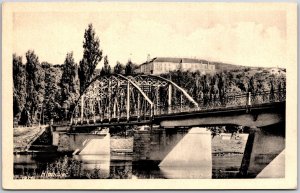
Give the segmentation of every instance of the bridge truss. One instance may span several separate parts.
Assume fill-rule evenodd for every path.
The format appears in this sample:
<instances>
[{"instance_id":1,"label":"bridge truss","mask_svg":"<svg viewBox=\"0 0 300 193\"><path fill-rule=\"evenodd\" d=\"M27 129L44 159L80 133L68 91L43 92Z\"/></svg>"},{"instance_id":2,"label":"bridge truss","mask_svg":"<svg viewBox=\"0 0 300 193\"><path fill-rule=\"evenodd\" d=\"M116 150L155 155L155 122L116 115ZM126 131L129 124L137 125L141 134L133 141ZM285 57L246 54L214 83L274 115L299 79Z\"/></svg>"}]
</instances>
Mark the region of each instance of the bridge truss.
<instances>
[{"instance_id":1,"label":"bridge truss","mask_svg":"<svg viewBox=\"0 0 300 193\"><path fill-rule=\"evenodd\" d=\"M119 75L100 76L96 77L80 97L76 105L71 118L71 124L75 125L84 123L89 124L113 122L134 121L149 121L156 115L168 114L191 111L199 108L198 103L183 89L170 80L158 76L150 75L127 76Z\"/></svg>"},{"instance_id":2,"label":"bridge truss","mask_svg":"<svg viewBox=\"0 0 300 193\"><path fill-rule=\"evenodd\" d=\"M99 76L94 79L86 89L79 99L71 116L71 125L80 125L101 123L138 122L151 122L155 116L169 115L181 113L192 113L196 111L218 110L222 110L230 108L249 107L258 106L262 104L281 102L285 101L286 91L284 90L262 91L264 92L238 94L234 93L228 93L222 98L217 94L197 99L197 102L182 88L173 82L162 77L151 75L123 76L119 75Z\"/></svg>"}]
</instances>

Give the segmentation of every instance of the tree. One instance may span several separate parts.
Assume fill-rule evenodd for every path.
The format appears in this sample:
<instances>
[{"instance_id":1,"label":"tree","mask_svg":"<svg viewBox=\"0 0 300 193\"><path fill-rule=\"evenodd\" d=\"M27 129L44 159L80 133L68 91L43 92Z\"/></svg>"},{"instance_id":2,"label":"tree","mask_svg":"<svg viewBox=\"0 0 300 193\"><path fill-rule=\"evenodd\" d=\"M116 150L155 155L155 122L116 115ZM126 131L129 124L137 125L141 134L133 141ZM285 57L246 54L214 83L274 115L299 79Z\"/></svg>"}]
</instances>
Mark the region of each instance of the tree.
<instances>
[{"instance_id":1,"label":"tree","mask_svg":"<svg viewBox=\"0 0 300 193\"><path fill-rule=\"evenodd\" d=\"M67 53L66 58L62 67L62 76L61 80L62 96L62 100L69 100L74 101L77 99L75 98L70 99L71 94L74 93L78 95L79 95L79 89L78 68L77 64L74 62L73 53L74 52L69 52L71 53Z\"/></svg>"},{"instance_id":2,"label":"tree","mask_svg":"<svg viewBox=\"0 0 300 193\"><path fill-rule=\"evenodd\" d=\"M38 116L41 112L41 108L40 108L44 100L45 92L45 83L44 81L45 77L45 73L44 69L40 66L39 60L37 56L34 52L33 50L30 50L26 52L26 58L27 62L26 63L27 87L26 89L27 93L27 97L26 101L27 101L25 108L29 111L28 113L31 117L31 121L35 122L38 120Z\"/></svg>"},{"instance_id":3,"label":"tree","mask_svg":"<svg viewBox=\"0 0 300 193\"><path fill-rule=\"evenodd\" d=\"M114 73L117 74L122 74L123 70L124 72L124 67L118 60L114 68Z\"/></svg>"},{"instance_id":4,"label":"tree","mask_svg":"<svg viewBox=\"0 0 300 193\"><path fill-rule=\"evenodd\" d=\"M21 120L20 119L21 113L23 110L25 106L26 100L26 76L25 67L22 63L22 57L15 54L13 54L13 86L14 90L13 95L13 114L15 118L17 115L17 121Z\"/></svg>"},{"instance_id":5,"label":"tree","mask_svg":"<svg viewBox=\"0 0 300 193\"><path fill-rule=\"evenodd\" d=\"M134 72L135 68L133 62L132 64L131 60L129 60L126 65L125 68L125 75L130 75L134 74Z\"/></svg>"},{"instance_id":6,"label":"tree","mask_svg":"<svg viewBox=\"0 0 300 193\"><path fill-rule=\"evenodd\" d=\"M111 73L111 67L110 67L107 55L104 57L104 65L101 70L100 73L101 76L110 75Z\"/></svg>"},{"instance_id":7,"label":"tree","mask_svg":"<svg viewBox=\"0 0 300 193\"><path fill-rule=\"evenodd\" d=\"M53 65L47 62L41 62L41 65L44 70L47 69L48 69Z\"/></svg>"},{"instance_id":8,"label":"tree","mask_svg":"<svg viewBox=\"0 0 300 193\"><path fill-rule=\"evenodd\" d=\"M208 104L209 100L209 93L210 89L208 88L210 88L208 78L207 74L206 76L205 74L202 78L201 83L203 90L202 89L203 95L203 104L204 106Z\"/></svg>"},{"instance_id":9,"label":"tree","mask_svg":"<svg viewBox=\"0 0 300 193\"><path fill-rule=\"evenodd\" d=\"M61 103L62 107L65 103L67 105L67 109L64 110L67 111L71 111L73 108L77 99L79 96L80 89L78 75L78 69L77 65L74 61L73 54L73 52L69 52L71 53L67 53L65 61L63 66L62 67L62 77L60 82L61 90Z\"/></svg>"},{"instance_id":10,"label":"tree","mask_svg":"<svg viewBox=\"0 0 300 193\"><path fill-rule=\"evenodd\" d=\"M248 88L248 92L255 93L256 87L255 81L253 76L252 76L249 81Z\"/></svg>"},{"instance_id":11,"label":"tree","mask_svg":"<svg viewBox=\"0 0 300 193\"><path fill-rule=\"evenodd\" d=\"M274 87L274 80L271 79L270 82L270 101L272 101L273 102L275 98L275 96L274 93L275 95L274 90L275 92Z\"/></svg>"},{"instance_id":12,"label":"tree","mask_svg":"<svg viewBox=\"0 0 300 193\"><path fill-rule=\"evenodd\" d=\"M62 117L62 110L61 106L62 100L62 93L60 85L62 77L60 68L55 67L51 66L46 72L45 81L46 86L45 89L45 98L43 106L43 110L46 123L47 121L48 123L51 119L58 120Z\"/></svg>"},{"instance_id":13,"label":"tree","mask_svg":"<svg viewBox=\"0 0 300 193\"><path fill-rule=\"evenodd\" d=\"M90 82L93 77L92 76L97 65L102 59L102 51L100 48L100 41L98 37L97 37L94 29L93 28L92 24L89 24L88 28L85 31L83 45L83 50L84 48L83 54L83 58L80 62L79 72L80 84L80 93L83 93L84 90Z\"/></svg>"}]
</instances>

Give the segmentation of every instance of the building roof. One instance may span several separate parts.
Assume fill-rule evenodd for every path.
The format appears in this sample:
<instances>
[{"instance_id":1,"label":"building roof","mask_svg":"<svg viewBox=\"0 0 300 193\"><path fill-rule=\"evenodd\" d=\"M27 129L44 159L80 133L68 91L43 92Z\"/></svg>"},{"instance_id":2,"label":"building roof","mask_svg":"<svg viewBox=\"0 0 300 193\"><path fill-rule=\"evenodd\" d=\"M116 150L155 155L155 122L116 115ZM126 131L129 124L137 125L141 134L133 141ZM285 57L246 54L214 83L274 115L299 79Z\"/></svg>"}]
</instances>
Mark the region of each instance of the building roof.
<instances>
[{"instance_id":1,"label":"building roof","mask_svg":"<svg viewBox=\"0 0 300 193\"><path fill-rule=\"evenodd\" d=\"M162 62L179 63L202 63L206 64L210 63L206 60L204 60L189 58L182 58L166 57L156 57L154 58L149 61L143 63L140 65L144 65L152 62Z\"/></svg>"},{"instance_id":2,"label":"building roof","mask_svg":"<svg viewBox=\"0 0 300 193\"><path fill-rule=\"evenodd\" d=\"M176 63L180 63L182 59L181 58L177 58L165 57L157 57L152 60L155 62L167 62Z\"/></svg>"}]
</instances>

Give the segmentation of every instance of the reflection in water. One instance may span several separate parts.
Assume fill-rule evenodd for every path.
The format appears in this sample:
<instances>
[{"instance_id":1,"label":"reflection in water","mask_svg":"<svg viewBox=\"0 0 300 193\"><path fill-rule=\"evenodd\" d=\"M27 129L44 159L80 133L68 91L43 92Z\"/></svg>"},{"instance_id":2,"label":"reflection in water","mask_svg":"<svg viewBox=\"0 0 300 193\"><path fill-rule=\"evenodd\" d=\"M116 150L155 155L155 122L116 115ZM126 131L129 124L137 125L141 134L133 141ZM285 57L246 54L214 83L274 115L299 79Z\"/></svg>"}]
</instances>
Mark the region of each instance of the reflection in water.
<instances>
[{"instance_id":1,"label":"reflection in water","mask_svg":"<svg viewBox=\"0 0 300 193\"><path fill-rule=\"evenodd\" d=\"M38 153L39 154L15 155L14 158L14 176L16 179L23 178L27 179L28 178L67 178L71 179L74 178L86 179L90 178L111 179L146 179L169 178L177 178L188 179L195 178L202 179L206 176L212 176L202 171L208 171L197 167L158 167L160 161L155 161L151 160L147 161L132 161L132 155L113 156L103 155L71 155L67 156L63 155ZM227 155L223 156L213 156L213 161L212 178L234 178L238 171L241 158L242 160L242 155Z\"/></svg>"},{"instance_id":2,"label":"reflection in water","mask_svg":"<svg viewBox=\"0 0 300 193\"><path fill-rule=\"evenodd\" d=\"M133 167L133 171L132 172L134 176L135 177L139 179L153 179L162 178L166 178L162 173L159 167L158 168L159 162L160 161L135 161L137 162L133 162L132 167Z\"/></svg>"},{"instance_id":3,"label":"reflection in water","mask_svg":"<svg viewBox=\"0 0 300 193\"><path fill-rule=\"evenodd\" d=\"M200 168L202 167L161 167L160 169L164 177L171 179L208 179L208 175L211 179L211 171L209 171L205 168L207 167Z\"/></svg>"},{"instance_id":4,"label":"reflection in water","mask_svg":"<svg viewBox=\"0 0 300 193\"><path fill-rule=\"evenodd\" d=\"M112 167L110 167L110 174L109 178L112 179L131 179L132 177L132 162L130 161L111 161Z\"/></svg>"},{"instance_id":5,"label":"reflection in water","mask_svg":"<svg viewBox=\"0 0 300 193\"><path fill-rule=\"evenodd\" d=\"M212 140L212 169L203 168L203 163L194 164L195 167L190 167L190 164L183 167L182 163L175 167L159 166L161 161L157 161L159 156L152 155L151 160L137 161L133 161L133 154L114 152L110 155L67 155L56 153L46 153L16 154L14 157L14 178L21 178L78 178L82 179L87 178L116 179L132 179L136 178L141 179L172 178L180 178L185 179L196 178L200 179L207 178L235 178L239 170L243 156L247 136L234 137L228 134L223 134L219 136L215 136ZM113 140L113 148L118 149L121 144L125 148L124 144L132 143L132 140ZM158 151L163 152L165 145L162 139L162 143L158 143ZM193 145L185 149L193 149ZM173 140L175 145L179 140ZM180 156L186 158L186 153ZM188 160L192 160L193 153ZM184 136L175 134L171 136ZM202 153L197 156L203 156ZM198 151L194 149L192 152ZM169 139L168 142L173 141ZM192 138L197 136L193 135Z\"/></svg>"},{"instance_id":6,"label":"reflection in water","mask_svg":"<svg viewBox=\"0 0 300 193\"><path fill-rule=\"evenodd\" d=\"M29 155L14 155L14 175L15 179L60 178L83 178L118 179L129 179L140 178L144 179L155 178L165 178L162 174L158 166L159 162L151 161L144 161L132 162L132 156L118 156L112 157L105 155L75 155L71 157L65 156L59 156L54 154L50 155L44 154L31 154Z\"/></svg>"}]
</instances>

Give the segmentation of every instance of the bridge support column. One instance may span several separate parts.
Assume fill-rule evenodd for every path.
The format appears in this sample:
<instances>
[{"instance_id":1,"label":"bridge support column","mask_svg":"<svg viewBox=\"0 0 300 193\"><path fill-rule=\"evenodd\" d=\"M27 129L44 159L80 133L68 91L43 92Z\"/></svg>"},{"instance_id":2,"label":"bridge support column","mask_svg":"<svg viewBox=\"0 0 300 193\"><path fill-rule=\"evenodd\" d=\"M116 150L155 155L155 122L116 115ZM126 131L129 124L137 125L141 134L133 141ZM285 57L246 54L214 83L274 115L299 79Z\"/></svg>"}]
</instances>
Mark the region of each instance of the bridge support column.
<instances>
[{"instance_id":1,"label":"bridge support column","mask_svg":"<svg viewBox=\"0 0 300 193\"><path fill-rule=\"evenodd\" d=\"M277 124L270 126L262 128L258 128L254 127L250 128L250 131L246 145L244 154L238 177L239 176L245 178L252 178L257 177L257 175L277 157L280 153L284 151L285 147L285 127L284 123L280 123L282 124ZM280 177L284 177L285 166L284 162L276 167L277 173L276 175L277 177L279 172L283 175ZM265 177L270 177L270 178L274 177L272 173L262 175Z\"/></svg>"},{"instance_id":2,"label":"bridge support column","mask_svg":"<svg viewBox=\"0 0 300 193\"><path fill-rule=\"evenodd\" d=\"M134 160L149 160L162 161L166 156L176 145L188 132L188 128L166 128L153 126L152 130L143 130L135 131L134 136L133 148L134 156Z\"/></svg>"},{"instance_id":3,"label":"bridge support column","mask_svg":"<svg viewBox=\"0 0 300 193\"><path fill-rule=\"evenodd\" d=\"M245 177L247 175L249 166L250 164L250 160L253 148L255 136L256 131L257 132L259 132L259 129L256 127L252 127L251 129L250 127L250 132L248 136L248 138L244 152L244 154L241 165L240 170L240 171L239 175Z\"/></svg>"},{"instance_id":4,"label":"bridge support column","mask_svg":"<svg viewBox=\"0 0 300 193\"><path fill-rule=\"evenodd\" d=\"M149 159L150 153L150 152L151 134L149 130L137 130L139 131L135 131L134 135L133 144L133 160L136 161L141 160L145 160Z\"/></svg>"},{"instance_id":5,"label":"bridge support column","mask_svg":"<svg viewBox=\"0 0 300 193\"><path fill-rule=\"evenodd\" d=\"M109 133L104 136L100 137L98 136L92 139L93 136L90 137L92 138L88 138L84 141L82 142L82 146L84 147L78 147L82 150L78 153L81 155L110 155L110 135Z\"/></svg>"},{"instance_id":6,"label":"bridge support column","mask_svg":"<svg viewBox=\"0 0 300 193\"><path fill-rule=\"evenodd\" d=\"M53 145L55 145L58 147L57 151L62 152L72 152L75 154L92 154L94 155L99 154L106 155L110 155L110 135L109 133L105 135L101 135L90 133L71 133L59 132L55 132L53 140Z\"/></svg>"}]
</instances>

